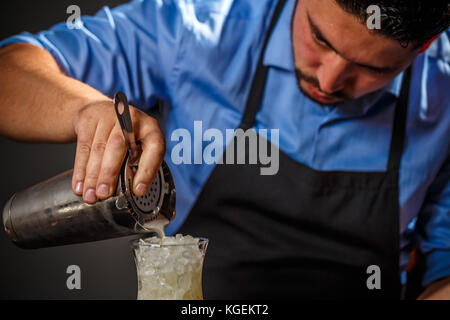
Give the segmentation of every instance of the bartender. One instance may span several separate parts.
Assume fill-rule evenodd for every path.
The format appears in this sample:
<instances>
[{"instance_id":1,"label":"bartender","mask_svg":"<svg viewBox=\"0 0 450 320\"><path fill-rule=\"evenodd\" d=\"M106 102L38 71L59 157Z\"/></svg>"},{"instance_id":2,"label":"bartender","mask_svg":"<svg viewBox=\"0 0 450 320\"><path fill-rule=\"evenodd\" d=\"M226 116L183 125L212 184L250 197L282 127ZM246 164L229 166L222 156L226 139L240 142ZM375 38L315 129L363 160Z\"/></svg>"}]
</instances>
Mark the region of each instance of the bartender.
<instances>
[{"instance_id":1,"label":"bartender","mask_svg":"<svg viewBox=\"0 0 450 320\"><path fill-rule=\"evenodd\" d=\"M111 9L104 7L96 16L84 16L76 27L65 22L37 34L22 33L1 42L0 61L0 133L8 138L28 142L77 143L72 190L90 204L112 196L126 148L110 99L119 89L129 97L136 138L142 142L143 152L133 186L135 195L144 195L164 157L169 165L177 188L177 215L166 231L169 235L177 232L210 238L210 247L204 266L205 297L215 299L267 298L346 299L401 299L412 249L419 251L424 267L420 282L425 289L420 298L450 298L450 91L450 41L448 1L282 0L150 1L140 0ZM173 149L180 141L171 134L178 128L195 135L195 124L224 133L229 129L253 130L278 129L278 137L256 135L279 158L277 173L261 175L262 163L233 164L200 162L180 163L173 160ZM198 160L207 144L203 141L193 147L192 158ZM158 121L149 115L159 100L163 102ZM233 137L225 143L223 157L234 151Z\"/></svg>"}]
</instances>

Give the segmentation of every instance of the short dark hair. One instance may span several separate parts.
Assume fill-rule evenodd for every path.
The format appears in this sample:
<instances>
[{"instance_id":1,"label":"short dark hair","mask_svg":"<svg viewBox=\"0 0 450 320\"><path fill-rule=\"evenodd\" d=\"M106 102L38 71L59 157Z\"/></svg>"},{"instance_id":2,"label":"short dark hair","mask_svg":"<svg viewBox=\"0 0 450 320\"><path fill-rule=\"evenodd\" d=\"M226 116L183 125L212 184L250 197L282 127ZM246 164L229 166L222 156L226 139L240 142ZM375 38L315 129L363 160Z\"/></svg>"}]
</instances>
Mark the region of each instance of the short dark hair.
<instances>
[{"instance_id":1,"label":"short dark hair","mask_svg":"<svg viewBox=\"0 0 450 320\"><path fill-rule=\"evenodd\" d=\"M365 23L371 14L367 14L367 8L372 5L376 5L380 8L381 16L381 29L374 29L373 31L391 39L399 41L403 47L407 47L411 43L414 49L421 47L435 36L447 29L450 25L450 4L449 0L335 0L341 8L350 13L357 16L362 23Z\"/></svg>"}]
</instances>

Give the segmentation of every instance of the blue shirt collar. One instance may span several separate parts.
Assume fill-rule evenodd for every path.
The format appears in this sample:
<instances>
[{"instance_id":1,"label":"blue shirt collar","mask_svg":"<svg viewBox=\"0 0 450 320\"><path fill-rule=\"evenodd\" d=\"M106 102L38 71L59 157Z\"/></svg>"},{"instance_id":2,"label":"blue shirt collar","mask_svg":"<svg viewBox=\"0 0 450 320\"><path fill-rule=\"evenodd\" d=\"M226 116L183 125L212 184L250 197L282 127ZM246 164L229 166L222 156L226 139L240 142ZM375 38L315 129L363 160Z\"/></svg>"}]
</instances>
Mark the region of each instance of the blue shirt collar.
<instances>
[{"instance_id":1,"label":"blue shirt collar","mask_svg":"<svg viewBox=\"0 0 450 320\"><path fill-rule=\"evenodd\" d=\"M392 81L392 82L385 87L385 90L390 93L396 97L399 97L402 83L403 76L403 72L402 72L396 76Z\"/></svg>"},{"instance_id":2,"label":"blue shirt collar","mask_svg":"<svg viewBox=\"0 0 450 320\"><path fill-rule=\"evenodd\" d=\"M376 106L381 101L383 106L386 103L392 103L398 98L400 93L403 75L403 71L393 79L389 84L382 88L378 90L371 93L365 95L357 99L348 101L341 104L336 109L341 113L353 116L361 116L366 114L371 109Z\"/></svg>"},{"instance_id":3,"label":"blue shirt collar","mask_svg":"<svg viewBox=\"0 0 450 320\"><path fill-rule=\"evenodd\" d=\"M285 5L275 26L269 39L263 60L263 65L282 69L293 72L295 71L292 43L291 34L291 28L290 24L295 4L295 0L288 0Z\"/></svg>"}]
</instances>

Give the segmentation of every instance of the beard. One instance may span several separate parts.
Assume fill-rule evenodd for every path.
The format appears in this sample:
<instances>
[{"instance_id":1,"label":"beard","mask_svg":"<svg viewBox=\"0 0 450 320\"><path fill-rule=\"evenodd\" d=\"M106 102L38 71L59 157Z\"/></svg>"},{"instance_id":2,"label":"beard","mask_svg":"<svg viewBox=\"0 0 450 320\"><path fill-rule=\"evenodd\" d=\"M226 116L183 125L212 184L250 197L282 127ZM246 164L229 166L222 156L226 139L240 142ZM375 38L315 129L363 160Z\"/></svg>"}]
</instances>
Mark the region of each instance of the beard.
<instances>
[{"instance_id":1,"label":"beard","mask_svg":"<svg viewBox=\"0 0 450 320\"><path fill-rule=\"evenodd\" d=\"M296 67L295 70L295 75L297 80L297 84L300 91L308 98L314 102L322 106L335 106L341 103L351 99L351 97L349 97L341 91L336 92L331 94L324 92L320 88L320 82L314 77L310 76L306 74ZM326 103L319 101L313 97L311 95L306 89L302 87L301 83L302 81L307 82L317 90L327 96L336 99L340 101L332 103Z\"/></svg>"}]
</instances>

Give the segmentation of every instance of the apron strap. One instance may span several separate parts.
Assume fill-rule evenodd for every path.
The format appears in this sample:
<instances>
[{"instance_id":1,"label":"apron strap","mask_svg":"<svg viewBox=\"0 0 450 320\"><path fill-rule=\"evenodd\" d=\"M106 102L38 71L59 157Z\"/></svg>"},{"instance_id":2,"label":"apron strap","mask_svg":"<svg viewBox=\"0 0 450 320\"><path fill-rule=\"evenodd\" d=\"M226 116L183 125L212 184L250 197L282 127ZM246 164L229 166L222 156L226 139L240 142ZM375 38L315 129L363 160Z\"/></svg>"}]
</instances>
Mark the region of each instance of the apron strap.
<instances>
[{"instance_id":1,"label":"apron strap","mask_svg":"<svg viewBox=\"0 0 450 320\"><path fill-rule=\"evenodd\" d=\"M270 37L283 8L286 0L280 0L277 5L274 12L270 25L266 34L261 53L259 57L257 69L255 75L253 79L249 97L248 98L243 117L239 126L239 128L246 130L250 128L255 124L255 120L256 114L260 106L260 103L263 95L268 71L268 67L264 66L263 63L264 54L266 50L267 44Z\"/></svg>"},{"instance_id":2,"label":"apron strap","mask_svg":"<svg viewBox=\"0 0 450 320\"><path fill-rule=\"evenodd\" d=\"M388 170L398 170L400 167L401 160L403 152L406 129L407 111L408 111L409 97L410 86L412 71L412 66L409 66L407 70L404 73L403 77L401 90L400 95L395 108L394 120L392 132L389 156L388 165Z\"/></svg>"}]
</instances>

